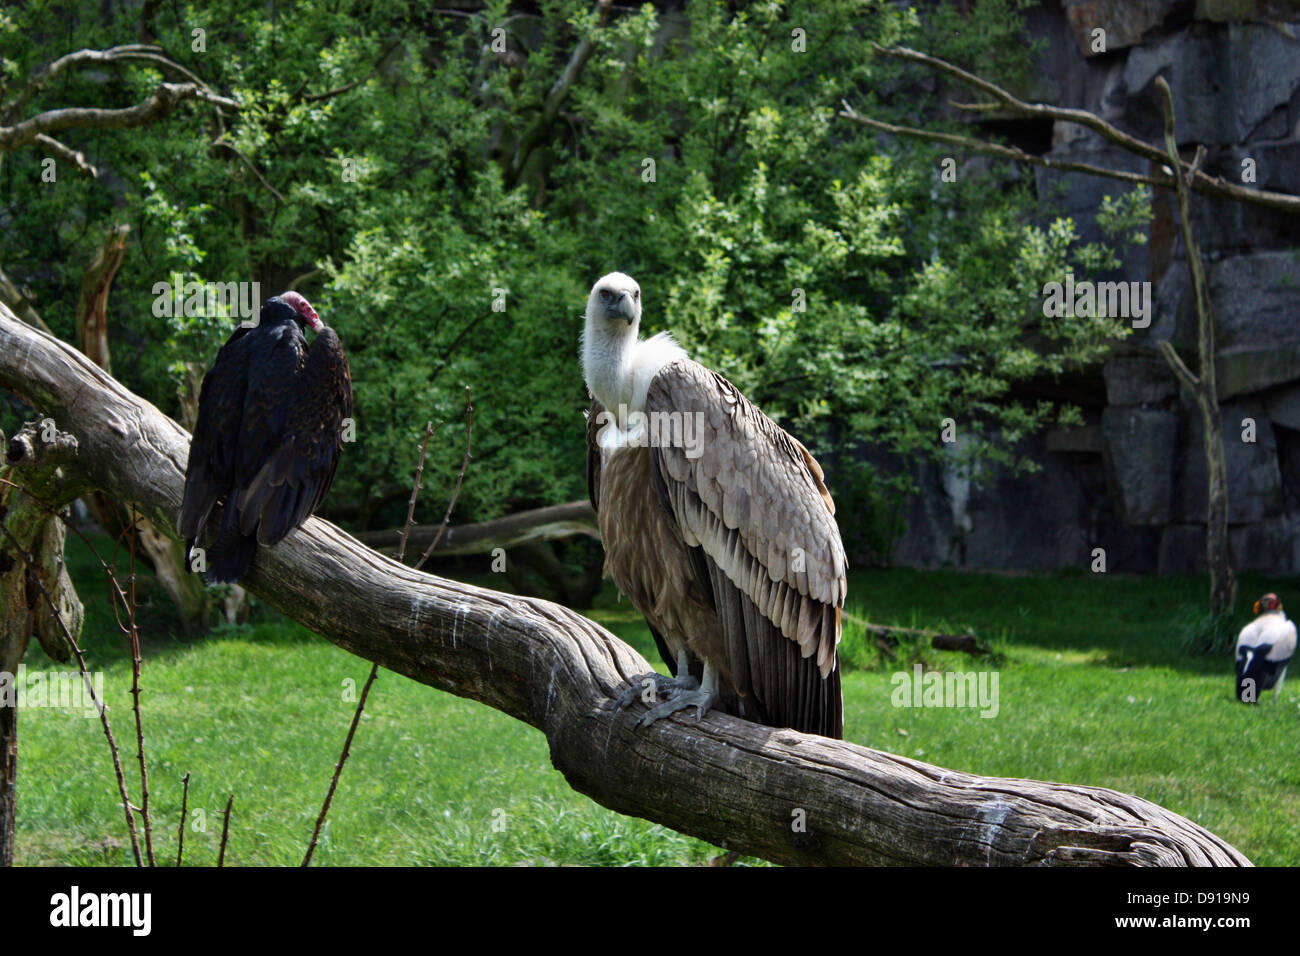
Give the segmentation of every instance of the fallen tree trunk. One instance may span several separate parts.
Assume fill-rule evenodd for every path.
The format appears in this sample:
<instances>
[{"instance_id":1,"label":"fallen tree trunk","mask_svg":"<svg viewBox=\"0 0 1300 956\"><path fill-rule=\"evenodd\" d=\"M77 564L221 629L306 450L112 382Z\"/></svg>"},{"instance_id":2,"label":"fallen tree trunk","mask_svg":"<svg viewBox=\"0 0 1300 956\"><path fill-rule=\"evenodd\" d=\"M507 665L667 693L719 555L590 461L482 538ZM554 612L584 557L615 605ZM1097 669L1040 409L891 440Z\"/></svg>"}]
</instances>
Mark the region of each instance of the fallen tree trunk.
<instances>
[{"instance_id":1,"label":"fallen tree trunk","mask_svg":"<svg viewBox=\"0 0 1300 956\"><path fill-rule=\"evenodd\" d=\"M433 554L439 556L487 554L498 548L507 550L526 544L553 540L577 534L584 534L599 539L595 510L587 500L581 500L562 504L527 510L484 522L448 527ZM387 554L395 554L403 528L364 532L356 536L361 543ZM428 548L439 528L437 524L411 526L407 549L419 554Z\"/></svg>"},{"instance_id":2,"label":"fallen tree trunk","mask_svg":"<svg viewBox=\"0 0 1300 956\"><path fill-rule=\"evenodd\" d=\"M314 518L274 548L260 549L246 586L263 600L350 652L428 685L480 701L540 729L547 737L553 762L572 786L610 809L648 819L736 851L790 864L1015 865L1250 865L1242 854L1203 828L1141 798L1099 788L973 776L859 746L712 714L701 722L685 713L633 731L640 707L619 714L607 708L611 697L650 667L632 649L590 621L558 605L498 593L417 572L384 557L328 523ZM26 397L79 440L78 464L88 479L114 496L133 501L161 528L171 528L181 499L188 434L67 345L20 321L0 305L0 384Z\"/></svg>"},{"instance_id":3,"label":"fallen tree trunk","mask_svg":"<svg viewBox=\"0 0 1300 956\"><path fill-rule=\"evenodd\" d=\"M928 639L932 648L936 650L957 651L977 656L988 654L989 650L974 634L951 634L922 629L873 624L862 622L846 614L845 618L863 627L866 635L875 638L883 649L890 653L897 647L900 636L915 636Z\"/></svg>"}]
</instances>

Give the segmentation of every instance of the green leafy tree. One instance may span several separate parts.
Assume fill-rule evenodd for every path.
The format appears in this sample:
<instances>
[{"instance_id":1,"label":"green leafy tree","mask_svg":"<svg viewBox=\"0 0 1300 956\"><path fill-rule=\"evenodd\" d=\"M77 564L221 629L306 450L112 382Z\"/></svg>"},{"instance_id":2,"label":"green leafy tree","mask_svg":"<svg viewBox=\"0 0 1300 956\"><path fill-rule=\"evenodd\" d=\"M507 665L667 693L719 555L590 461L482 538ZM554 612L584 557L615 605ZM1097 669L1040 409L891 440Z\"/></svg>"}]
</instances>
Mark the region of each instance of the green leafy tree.
<instances>
[{"instance_id":1,"label":"green leafy tree","mask_svg":"<svg viewBox=\"0 0 1300 956\"><path fill-rule=\"evenodd\" d=\"M452 476L459 466L465 385L475 393L475 467L457 506L462 521L583 495L583 389L576 345L587 288L613 268L634 274L645 288L647 332L669 327L697 358L719 369L838 467L831 483L852 492L844 524L896 529L886 505L909 490L906 472L877 471L860 459L864 445L903 455L938 454L941 419L961 421L967 460L1033 467L1016 456L1016 440L1049 421L1073 421L1071 409L1016 399L1015 383L1092 360L1119 332L1113 323L1045 319L1039 302L1042 284L1069 266L1090 273L1103 269L1109 246L1081 246L1069 221L1055 221L1024 183L974 166L955 184L940 181L941 151L925 144L873 138L834 119L844 97L898 122L938 116L935 91L898 64L872 56L872 43L908 42L961 62L988 64L1005 83L1023 82L1033 52L1023 41L1018 1L906 10L884 0L836 0L731 6L709 0L608 12L584 0L512 4L497 0L461 14L388 0L295 6L287 13L240 0L173 6L114 3L70 12L68 28L53 31L32 6L6 14L5 31L33 41L4 55L4 75L21 77L76 44L105 47L148 33L177 61L241 105L236 116L191 104L191 122L162 124L130 133L92 132L76 143L105 173L97 182L65 172L54 189L36 190L38 154L13 154L0 169L0 261L36 291L57 331L67 335L80 269L109 222L128 220L138 243L118 278L110 309L119 371L129 386L175 413L187 363L210 360L236 317L155 315L156 286L169 281L260 281L264 297L294 285L312 299L350 351L356 389L357 441L347 448L326 512L358 526L399 523L424 420L450 423L431 448L425 474ZM137 101L165 77L150 64L133 63L104 74L70 73L41 100L118 106ZM1128 206L1109 215L1132 225Z\"/></svg>"}]
</instances>

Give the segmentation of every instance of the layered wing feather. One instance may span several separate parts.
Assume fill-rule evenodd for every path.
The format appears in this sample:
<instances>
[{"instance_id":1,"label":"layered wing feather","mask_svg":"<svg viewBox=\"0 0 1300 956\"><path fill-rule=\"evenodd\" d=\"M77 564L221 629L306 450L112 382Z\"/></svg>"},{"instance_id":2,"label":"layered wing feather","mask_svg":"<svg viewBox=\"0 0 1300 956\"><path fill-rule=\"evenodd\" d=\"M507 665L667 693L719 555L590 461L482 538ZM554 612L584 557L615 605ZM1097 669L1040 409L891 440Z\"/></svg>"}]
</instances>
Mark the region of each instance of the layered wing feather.
<instances>
[{"instance_id":1,"label":"layered wing feather","mask_svg":"<svg viewBox=\"0 0 1300 956\"><path fill-rule=\"evenodd\" d=\"M223 519L209 550L209 581L237 580L246 572L257 543L276 544L321 504L333 480L341 448L343 420L351 415L352 393L347 359L335 332L325 328L309 348L295 321L280 321L237 330L219 352L203 383L177 530L189 540L201 539L217 501L224 499Z\"/></svg>"},{"instance_id":2,"label":"layered wing feather","mask_svg":"<svg viewBox=\"0 0 1300 956\"><path fill-rule=\"evenodd\" d=\"M187 464L185 488L177 525L178 533L189 541L199 537L217 501L230 490L235 480L247 382L249 341L247 328L239 328L220 349L201 386L199 408Z\"/></svg>"},{"instance_id":3,"label":"layered wing feather","mask_svg":"<svg viewBox=\"0 0 1300 956\"><path fill-rule=\"evenodd\" d=\"M246 415L247 420L267 422L271 425L246 436L251 452L242 469L237 503L241 533L256 534L260 544L273 545L285 537L322 503L334 478L341 449L343 423L352 413L352 394L348 361L335 332L327 328L318 334L310 349L275 355L249 390L249 402L257 415ZM297 367L291 375L284 366L292 361Z\"/></svg>"},{"instance_id":4,"label":"layered wing feather","mask_svg":"<svg viewBox=\"0 0 1300 956\"><path fill-rule=\"evenodd\" d=\"M666 365L651 381L645 406L651 432L660 441L652 459L686 546L702 550L709 579L702 584L713 596L720 623L722 652L741 697L752 694L767 723L838 736L842 733L842 709L836 651L847 584L845 554L821 468L804 446L773 422L721 376L686 358ZM663 441L665 424L680 425L679 440Z\"/></svg>"}]
</instances>

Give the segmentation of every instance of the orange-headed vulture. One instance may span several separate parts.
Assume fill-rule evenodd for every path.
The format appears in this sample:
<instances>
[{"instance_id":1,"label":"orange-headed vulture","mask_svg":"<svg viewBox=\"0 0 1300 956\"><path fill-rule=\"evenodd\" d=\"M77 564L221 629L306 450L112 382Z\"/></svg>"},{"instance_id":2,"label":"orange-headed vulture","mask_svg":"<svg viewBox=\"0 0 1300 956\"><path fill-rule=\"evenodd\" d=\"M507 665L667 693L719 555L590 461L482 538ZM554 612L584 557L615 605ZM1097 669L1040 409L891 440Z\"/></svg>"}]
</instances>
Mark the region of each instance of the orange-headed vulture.
<instances>
[{"instance_id":1,"label":"orange-headed vulture","mask_svg":"<svg viewBox=\"0 0 1300 956\"><path fill-rule=\"evenodd\" d=\"M1252 608L1257 617L1240 631L1236 646L1236 697L1247 704L1257 702L1262 691L1275 688L1274 701L1278 698L1288 665L1296 649L1297 631L1295 624L1287 619L1277 594L1269 593L1257 600Z\"/></svg>"}]
</instances>

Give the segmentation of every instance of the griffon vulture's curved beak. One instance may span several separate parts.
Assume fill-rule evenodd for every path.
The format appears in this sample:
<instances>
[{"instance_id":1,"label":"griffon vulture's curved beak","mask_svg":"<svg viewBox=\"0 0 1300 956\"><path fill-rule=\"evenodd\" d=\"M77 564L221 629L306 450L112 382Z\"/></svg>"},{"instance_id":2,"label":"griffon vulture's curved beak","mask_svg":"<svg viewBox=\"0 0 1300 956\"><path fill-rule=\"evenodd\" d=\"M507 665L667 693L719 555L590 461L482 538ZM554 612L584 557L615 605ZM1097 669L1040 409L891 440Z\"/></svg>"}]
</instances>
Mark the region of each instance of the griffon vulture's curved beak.
<instances>
[{"instance_id":1,"label":"griffon vulture's curved beak","mask_svg":"<svg viewBox=\"0 0 1300 956\"><path fill-rule=\"evenodd\" d=\"M616 299L606 304L605 308L607 317L611 319L623 318L630 326L636 319L635 304L629 291L619 291Z\"/></svg>"}]
</instances>

